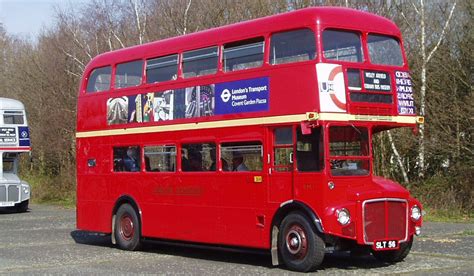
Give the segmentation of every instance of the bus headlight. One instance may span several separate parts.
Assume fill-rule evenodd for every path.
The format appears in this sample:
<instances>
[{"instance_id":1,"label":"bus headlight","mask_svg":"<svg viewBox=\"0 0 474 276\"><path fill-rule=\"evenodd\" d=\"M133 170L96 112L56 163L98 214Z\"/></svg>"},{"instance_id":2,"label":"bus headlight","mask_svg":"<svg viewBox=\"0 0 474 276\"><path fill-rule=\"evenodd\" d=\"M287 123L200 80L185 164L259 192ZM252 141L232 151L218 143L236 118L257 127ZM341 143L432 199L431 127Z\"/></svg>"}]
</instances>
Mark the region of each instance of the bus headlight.
<instances>
[{"instance_id":1,"label":"bus headlight","mask_svg":"<svg viewBox=\"0 0 474 276\"><path fill-rule=\"evenodd\" d=\"M418 221L422 216L422 214L421 209L417 206L416 205L411 208L411 217L414 221Z\"/></svg>"},{"instance_id":2,"label":"bus headlight","mask_svg":"<svg viewBox=\"0 0 474 276\"><path fill-rule=\"evenodd\" d=\"M23 186L22 189L24 194L28 195L29 193L29 187L25 186Z\"/></svg>"},{"instance_id":3,"label":"bus headlight","mask_svg":"<svg viewBox=\"0 0 474 276\"><path fill-rule=\"evenodd\" d=\"M350 223L350 214L348 210L344 208L336 211L337 219L337 220L340 224L344 226Z\"/></svg>"}]
</instances>

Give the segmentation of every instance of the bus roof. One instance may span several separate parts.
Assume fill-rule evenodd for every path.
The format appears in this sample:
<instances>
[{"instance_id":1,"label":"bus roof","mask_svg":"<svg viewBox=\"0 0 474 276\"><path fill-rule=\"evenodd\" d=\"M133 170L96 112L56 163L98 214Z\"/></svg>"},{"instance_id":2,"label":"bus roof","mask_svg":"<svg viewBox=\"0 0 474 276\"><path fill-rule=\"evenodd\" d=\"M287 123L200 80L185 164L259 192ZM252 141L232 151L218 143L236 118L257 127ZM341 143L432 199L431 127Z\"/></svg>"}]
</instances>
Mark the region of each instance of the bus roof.
<instances>
[{"instance_id":1,"label":"bus roof","mask_svg":"<svg viewBox=\"0 0 474 276\"><path fill-rule=\"evenodd\" d=\"M25 109L23 103L17 100L8 98L4 98L0 97L0 110L23 110Z\"/></svg>"},{"instance_id":2,"label":"bus roof","mask_svg":"<svg viewBox=\"0 0 474 276\"><path fill-rule=\"evenodd\" d=\"M88 65L85 71L86 75L91 69L108 65L130 61L147 57L154 57L172 54L185 50L195 49L199 48L253 37L267 33L272 32L297 28L314 25L317 21L324 27L351 29L372 32L382 33L394 36L400 36L400 30L391 20L371 13L347 8L333 7L313 7L237 23L161 40L104 53L95 57Z\"/></svg>"}]
</instances>

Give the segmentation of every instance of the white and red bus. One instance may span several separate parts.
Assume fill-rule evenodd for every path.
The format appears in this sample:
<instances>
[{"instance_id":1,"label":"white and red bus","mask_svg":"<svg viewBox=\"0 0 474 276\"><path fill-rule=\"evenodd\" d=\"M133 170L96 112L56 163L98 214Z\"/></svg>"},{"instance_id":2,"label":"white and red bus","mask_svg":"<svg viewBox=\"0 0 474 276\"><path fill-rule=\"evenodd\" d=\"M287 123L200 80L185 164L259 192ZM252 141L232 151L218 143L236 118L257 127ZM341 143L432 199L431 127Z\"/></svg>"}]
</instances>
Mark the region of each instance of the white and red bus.
<instances>
[{"instance_id":1,"label":"white and red bus","mask_svg":"<svg viewBox=\"0 0 474 276\"><path fill-rule=\"evenodd\" d=\"M30 152L31 148L29 130L26 118L25 106L20 101L8 98L0 97L0 211L10 211L27 212L30 198L30 187L28 183L20 179L18 175L19 163L20 154Z\"/></svg>"},{"instance_id":2,"label":"white and red bus","mask_svg":"<svg viewBox=\"0 0 474 276\"><path fill-rule=\"evenodd\" d=\"M317 269L328 250L366 250L382 261L392 262L402 261L410 250L414 235L421 231L421 204L396 182L373 175L372 137L381 131L402 127L416 128L424 119L415 115L411 80L399 29L388 19L368 13L345 8L309 8L100 54L88 64L80 85L77 116L77 229L111 234L113 242L123 249L135 251L146 238L262 249L271 251L273 265L282 262L291 270L306 271Z\"/></svg>"}]
</instances>

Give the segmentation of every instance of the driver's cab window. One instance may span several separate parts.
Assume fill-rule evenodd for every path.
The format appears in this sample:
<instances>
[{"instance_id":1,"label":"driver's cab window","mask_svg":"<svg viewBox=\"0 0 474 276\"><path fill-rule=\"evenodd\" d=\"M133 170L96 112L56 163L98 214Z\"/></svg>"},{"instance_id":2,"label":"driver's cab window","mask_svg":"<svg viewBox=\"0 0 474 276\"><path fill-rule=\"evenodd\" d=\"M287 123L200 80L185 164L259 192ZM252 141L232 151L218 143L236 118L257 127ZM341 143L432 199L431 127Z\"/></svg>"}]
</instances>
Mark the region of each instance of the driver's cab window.
<instances>
[{"instance_id":1,"label":"driver's cab window","mask_svg":"<svg viewBox=\"0 0 474 276\"><path fill-rule=\"evenodd\" d=\"M329 129L329 145L331 169L331 174L335 176L356 176L369 175L370 171L369 136L368 128L351 125L352 126L331 126Z\"/></svg>"},{"instance_id":2,"label":"driver's cab window","mask_svg":"<svg viewBox=\"0 0 474 276\"><path fill-rule=\"evenodd\" d=\"M18 156L16 153L3 153L2 164L3 172L6 173L15 173L16 175L17 171L16 172L17 167L16 164Z\"/></svg>"},{"instance_id":3,"label":"driver's cab window","mask_svg":"<svg viewBox=\"0 0 474 276\"><path fill-rule=\"evenodd\" d=\"M322 171L324 168L324 153L323 132L321 127L311 129L311 134L303 134L300 127L297 131L296 156L297 170L301 172L313 172Z\"/></svg>"}]
</instances>

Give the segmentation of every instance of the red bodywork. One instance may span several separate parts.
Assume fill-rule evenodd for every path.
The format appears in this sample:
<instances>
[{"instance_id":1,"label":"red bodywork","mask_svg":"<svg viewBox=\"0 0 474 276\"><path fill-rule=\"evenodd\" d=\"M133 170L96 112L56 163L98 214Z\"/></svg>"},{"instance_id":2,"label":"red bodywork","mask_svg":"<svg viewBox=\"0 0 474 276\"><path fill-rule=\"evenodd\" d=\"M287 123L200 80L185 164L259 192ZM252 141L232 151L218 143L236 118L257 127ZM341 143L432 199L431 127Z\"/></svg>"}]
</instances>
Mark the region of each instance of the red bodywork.
<instances>
[{"instance_id":1,"label":"red bodywork","mask_svg":"<svg viewBox=\"0 0 474 276\"><path fill-rule=\"evenodd\" d=\"M404 66L384 66L371 64L368 59L358 63L324 60L320 33L328 27L361 32L364 57L368 56L366 41L368 33L384 34L397 38L402 43L400 32L394 23L384 18L363 12L339 8L311 8L302 10L245 22L119 50L99 55L88 64L80 85L77 117L77 227L82 230L111 233L113 216L120 199L124 197L134 201L140 213L142 237L157 238L270 249L272 224L277 221L276 214L287 205L298 202L307 207L320 221L324 234L356 241L359 245L367 245L377 240L395 239L402 242L412 238L416 226L421 226L421 219L415 223L410 219L410 207L421 204L409 195L408 191L395 182L374 176L371 169L368 176L334 176L330 174L328 134L325 130L331 125L355 125L368 128L370 149L367 157L372 167L371 140L373 132L398 127L416 127L416 121L397 121L390 118L412 117L398 115L394 71L409 71L403 50ZM145 123L129 123L125 125L108 125L106 118L106 101L111 98L210 84L249 79L268 76L270 83L269 111L253 112ZM218 73L186 80L179 74L177 79L155 84L143 84L136 87L117 89L93 93L85 92L88 79L92 69L139 59L145 59L212 46L217 46L254 37L265 37L265 51L264 64L257 68L233 72L223 72L220 57ZM177 145L178 156L181 143L213 141L217 143L240 141L261 141L263 148L263 170L259 172L168 172L154 173L143 170L138 173L127 172L113 173L113 146ZM309 112L320 113L316 67L318 63L341 64L343 69L352 68L387 72L391 76L393 104L351 102L347 91L347 115L362 115L358 118L333 120L330 113L318 120L280 121L276 123L264 119L287 115L303 115ZM295 168L288 172L272 172L273 146L272 128L280 126L293 126L294 133L301 124L309 128L319 126L324 129L324 147L325 169L320 172L302 173ZM278 65L269 64L269 40L272 33L306 27L316 33L317 56L314 60ZM193 129L189 125L251 118L262 122L243 126L228 125ZM343 227L336 219L336 210L346 208L351 213L351 223ZM176 126L187 126L181 129L141 133L137 130L155 126ZM90 159L96 160L95 166L87 166ZM329 181L336 185L332 190L328 188Z\"/></svg>"}]
</instances>

